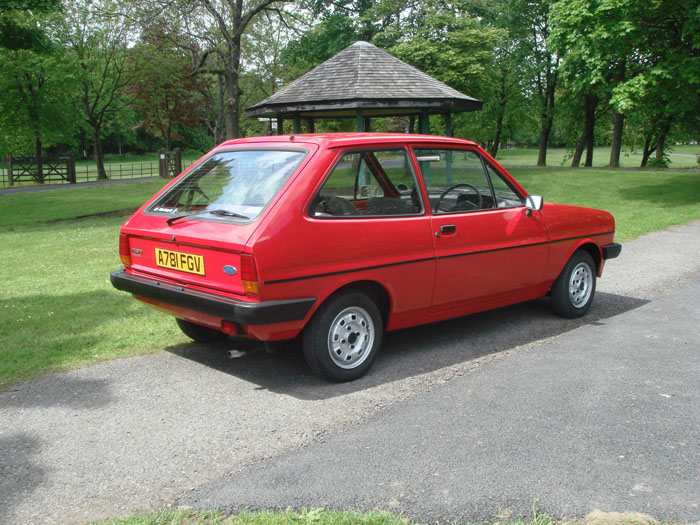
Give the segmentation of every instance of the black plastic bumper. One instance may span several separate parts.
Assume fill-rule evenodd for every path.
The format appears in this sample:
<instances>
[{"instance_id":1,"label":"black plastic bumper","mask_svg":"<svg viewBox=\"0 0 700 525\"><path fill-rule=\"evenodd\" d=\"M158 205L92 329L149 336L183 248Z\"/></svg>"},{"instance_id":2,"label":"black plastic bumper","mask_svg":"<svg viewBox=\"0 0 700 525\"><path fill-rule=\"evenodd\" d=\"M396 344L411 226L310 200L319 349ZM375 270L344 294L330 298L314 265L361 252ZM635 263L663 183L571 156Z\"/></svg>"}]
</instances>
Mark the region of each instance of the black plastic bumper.
<instances>
[{"instance_id":1,"label":"black plastic bumper","mask_svg":"<svg viewBox=\"0 0 700 525\"><path fill-rule=\"evenodd\" d=\"M618 243L612 243L611 245L603 246L602 251L603 249L603 256L605 260L612 259L618 257L621 252L622 246Z\"/></svg>"},{"instance_id":2,"label":"black plastic bumper","mask_svg":"<svg viewBox=\"0 0 700 525\"><path fill-rule=\"evenodd\" d=\"M316 298L305 298L279 301L245 302L160 281L127 273L123 270L118 270L110 274L112 284L116 289L128 292L138 296L213 316L243 325L259 325L300 320L304 318L315 303Z\"/></svg>"}]
</instances>

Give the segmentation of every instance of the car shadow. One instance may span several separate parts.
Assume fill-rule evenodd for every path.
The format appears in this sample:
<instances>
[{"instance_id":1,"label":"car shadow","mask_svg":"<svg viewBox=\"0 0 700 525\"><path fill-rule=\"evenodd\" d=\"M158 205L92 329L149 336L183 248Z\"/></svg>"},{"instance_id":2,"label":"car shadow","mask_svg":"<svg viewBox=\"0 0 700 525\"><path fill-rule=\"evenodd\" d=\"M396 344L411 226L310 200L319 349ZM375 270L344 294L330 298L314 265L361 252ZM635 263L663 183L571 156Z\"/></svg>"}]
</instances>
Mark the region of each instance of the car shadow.
<instances>
[{"instance_id":1,"label":"car shadow","mask_svg":"<svg viewBox=\"0 0 700 525\"><path fill-rule=\"evenodd\" d=\"M608 318L640 307L650 301L611 294L597 293L595 302L586 316L579 319L564 319L553 315L549 298L541 299L446 321L385 333L382 349L369 373L356 381L339 384L326 381L312 374L304 361L300 340L278 343L271 354L262 343L238 338L230 338L224 342L208 345L194 343L169 346L166 351L257 385L261 388L306 400L329 399L437 370L441 368L462 363L569 332L587 324L601 324ZM236 350L241 356L233 359L226 356L229 350Z\"/></svg>"}]
</instances>

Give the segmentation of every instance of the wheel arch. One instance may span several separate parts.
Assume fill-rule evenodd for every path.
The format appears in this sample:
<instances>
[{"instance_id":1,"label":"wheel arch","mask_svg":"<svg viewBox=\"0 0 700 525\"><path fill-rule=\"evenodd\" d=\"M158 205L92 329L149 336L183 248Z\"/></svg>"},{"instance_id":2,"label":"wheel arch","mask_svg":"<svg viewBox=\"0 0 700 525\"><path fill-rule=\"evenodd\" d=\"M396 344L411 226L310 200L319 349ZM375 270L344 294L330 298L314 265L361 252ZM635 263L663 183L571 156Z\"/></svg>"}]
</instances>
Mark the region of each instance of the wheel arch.
<instances>
[{"instance_id":1,"label":"wheel arch","mask_svg":"<svg viewBox=\"0 0 700 525\"><path fill-rule=\"evenodd\" d=\"M587 241L579 246L573 251L571 255L578 250L582 250L588 253L592 258L595 264L596 268L596 272L600 277L602 259L601 250L598 245L591 241Z\"/></svg>"},{"instance_id":2,"label":"wheel arch","mask_svg":"<svg viewBox=\"0 0 700 525\"><path fill-rule=\"evenodd\" d=\"M388 291L383 285L376 281L372 280L361 280L348 283L343 285L327 296L319 305L323 304L335 297L341 294L354 291L368 296L376 305L382 317L383 326L386 327L390 312L391 306L391 300Z\"/></svg>"}]
</instances>

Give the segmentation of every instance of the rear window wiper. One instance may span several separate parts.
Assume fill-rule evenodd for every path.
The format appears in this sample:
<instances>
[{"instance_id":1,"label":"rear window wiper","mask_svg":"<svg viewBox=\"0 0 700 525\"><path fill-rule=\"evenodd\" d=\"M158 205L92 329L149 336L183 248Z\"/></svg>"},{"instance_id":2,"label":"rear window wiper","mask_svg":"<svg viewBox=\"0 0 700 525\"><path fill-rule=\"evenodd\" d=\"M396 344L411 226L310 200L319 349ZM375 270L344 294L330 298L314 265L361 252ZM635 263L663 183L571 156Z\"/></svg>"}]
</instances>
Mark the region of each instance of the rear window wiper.
<instances>
[{"instance_id":1,"label":"rear window wiper","mask_svg":"<svg viewBox=\"0 0 700 525\"><path fill-rule=\"evenodd\" d=\"M215 209L213 210L202 210L197 212L185 214L173 217L170 218L166 221L168 225L172 225L174 222L205 214L209 214L217 216L230 217L243 219L247 220L251 218L225 209Z\"/></svg>"}]
</instances>

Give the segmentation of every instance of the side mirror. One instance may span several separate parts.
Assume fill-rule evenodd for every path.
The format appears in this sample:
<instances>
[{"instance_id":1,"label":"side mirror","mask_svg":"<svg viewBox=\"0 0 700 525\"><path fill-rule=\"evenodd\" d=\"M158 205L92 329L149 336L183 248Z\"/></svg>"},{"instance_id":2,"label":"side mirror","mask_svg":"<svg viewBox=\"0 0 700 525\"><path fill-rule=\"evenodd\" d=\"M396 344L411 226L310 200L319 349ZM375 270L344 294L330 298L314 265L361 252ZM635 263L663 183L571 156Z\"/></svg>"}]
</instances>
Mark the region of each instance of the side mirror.
<instances>
[{"instance_id":1,"label":"side mirror","mask_svg":"<svg viewBox=\"0 0 700 525\"><path fill-rule=\"evenodd\" d=\"M543 197L538 195L528 195L525 205L529 212L536 211L540 211L542 208L544 203L543 201Z\"/></svg>"}]
</instances>

